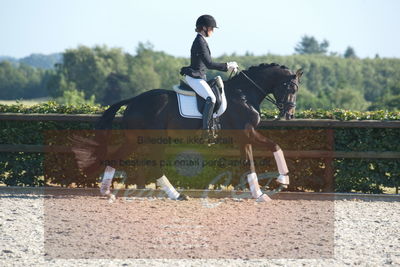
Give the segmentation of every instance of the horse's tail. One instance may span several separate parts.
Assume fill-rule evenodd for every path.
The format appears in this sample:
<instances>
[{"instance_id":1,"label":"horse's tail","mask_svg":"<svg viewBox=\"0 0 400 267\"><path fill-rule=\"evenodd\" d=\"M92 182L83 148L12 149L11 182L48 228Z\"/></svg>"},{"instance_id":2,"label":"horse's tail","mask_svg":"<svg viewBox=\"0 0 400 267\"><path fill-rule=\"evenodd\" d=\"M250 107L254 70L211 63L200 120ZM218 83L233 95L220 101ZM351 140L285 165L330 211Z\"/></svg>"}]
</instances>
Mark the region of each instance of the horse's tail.
<instances>
[{"instance_id":1,"label":"horse's tail","mask_svg":"<svg viewBox=\"0 0 400 267\"><path fill-rule=\"evenodd\" d=\"M112 105L105 111L95 126L95 129L103 130L112 128L112 123L114 119L116 114L121 107L129 103L132 99L126 99Z\"/></svg>"},{"instance_id":2,"label":"horse's tail","mask_svg":"<svg viewBox=\"0 0 400 267\"><path fill-rule=\"evenodd\" d=\"M72 150L75 156L76 162L80 170L88 177L94 177L104 170L109 160L108 156L109 152L107 148L108 144L108 140L111 134L110 131L112 128L112 123L118 110L124 105L128 104L132 99L126 99L112 105L106 110L98 121L95 126L94 137L90 138L83 136L79 136L75 135L69 139L72 141Z\"/></svg>"}]
</instances>

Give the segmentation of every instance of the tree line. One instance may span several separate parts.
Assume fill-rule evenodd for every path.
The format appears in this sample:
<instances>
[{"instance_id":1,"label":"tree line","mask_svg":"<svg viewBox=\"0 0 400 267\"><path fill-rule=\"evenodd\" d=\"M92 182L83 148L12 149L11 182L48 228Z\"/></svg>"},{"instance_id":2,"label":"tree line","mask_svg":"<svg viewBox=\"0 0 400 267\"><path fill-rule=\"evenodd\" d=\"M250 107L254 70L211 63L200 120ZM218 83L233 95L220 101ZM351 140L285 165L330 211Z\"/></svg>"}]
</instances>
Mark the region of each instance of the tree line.
<instances>
[{"instance_id":1,"label":"tree line","mask_svg":"<svg viewBox=\"0 0 400 267\"><path fill-rule=\"evenodd\" d=\"M103 46L90 47L80 46L74 49L68 49L62 54L63 58L62 63L57 63L53 69L34 68L21 63L17 65L4 61L0 63L0 99L33 98L37 97L50 96L56 99L82 99L104 105L108 105L122 99L134 96L148 90L158 88L170 89L173 85L178 83L180 78L179 71L181 67L189 64L189 58L174 57L161 51L155 51L150 43L139 43L135 55L125 53L122 49ZM327 54L327 48L330 44L325 40L319 44L313 37L304 36L295 48L296 54L288 56L280 56L271 54L256 56L248 53L244 55L223 55L213 60L222 62L237 61L242 70L261 63L270 63L274 62L288 67L293 70L300 68L304 70L297 103L298 109L322 109L341 108L355 110L374 110L381 109L400 110L400 59L386 58L361 59L357 57L353 48L348 47L343 55L335 53ZM212 71L208 75L209 79L216 75L220 75L226 80L229 74ZM266 102L264 108L273 108Z\"/></svg>"}]
</instances>

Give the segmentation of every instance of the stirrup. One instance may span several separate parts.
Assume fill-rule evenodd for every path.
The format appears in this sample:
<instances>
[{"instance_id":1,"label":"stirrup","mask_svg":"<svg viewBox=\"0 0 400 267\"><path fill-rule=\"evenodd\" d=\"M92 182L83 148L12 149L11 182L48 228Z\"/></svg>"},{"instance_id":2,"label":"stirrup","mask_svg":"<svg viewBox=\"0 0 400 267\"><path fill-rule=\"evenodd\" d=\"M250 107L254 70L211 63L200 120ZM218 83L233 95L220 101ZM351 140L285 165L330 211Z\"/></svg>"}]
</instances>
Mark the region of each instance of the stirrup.
<instances>
[{"instance_id":1,"label":"stirrup","mask_svg":"<svg viewBox=\"0 0 400 267\"><path fill-rule=\"evenodd\" d=\"M217 132L213 129L209 129L207 130L203 130L202 134L202 138L204 139L206 144L209 146L216 144L216 140L218 136Z\"/></svg>"}]
</instances>

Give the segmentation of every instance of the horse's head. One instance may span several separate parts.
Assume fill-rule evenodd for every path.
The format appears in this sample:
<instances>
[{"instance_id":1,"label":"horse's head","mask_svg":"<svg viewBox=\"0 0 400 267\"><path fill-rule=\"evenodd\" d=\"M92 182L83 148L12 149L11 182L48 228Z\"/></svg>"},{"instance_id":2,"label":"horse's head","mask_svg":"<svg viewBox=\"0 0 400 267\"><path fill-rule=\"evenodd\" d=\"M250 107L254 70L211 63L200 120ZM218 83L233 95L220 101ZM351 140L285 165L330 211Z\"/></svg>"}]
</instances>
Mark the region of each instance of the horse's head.
<instances>
[{"instance_id":1,"label":"horse's head","mask_svg":"<svg viewBox=\"0 0 400 267\"><path fill-rule=\"evenodd\" d=\"M274 63L269 64L261 64L258 66L251 66L248 70L240 72L241 76L241 79L245 79L252 85L251 88L257 89L260 103L263 99L266 99L275 105L280 110L279 119L285 117L288 121L294 117L296 102L296 97L301 77L303 73L301 69L294 73L284 66ZM275 99L268 95L272 93Z\"/></svg>"},{"instance_id":2,"label":"horse's head","mask_svg":"<svg viewBox=\"0 0 400 267\"><path fill-rule=\"evenodd\" d=\"M295 74L287 70L287 74L282 77L278 83L273 89L273 93L276 103L276 105L280 111L279 115L279 119L284 117L287 121L294 118L296 103L296 96L299 89L300 78L304 72L300 69L298 69Z\"/></svg>"}]
</instances>

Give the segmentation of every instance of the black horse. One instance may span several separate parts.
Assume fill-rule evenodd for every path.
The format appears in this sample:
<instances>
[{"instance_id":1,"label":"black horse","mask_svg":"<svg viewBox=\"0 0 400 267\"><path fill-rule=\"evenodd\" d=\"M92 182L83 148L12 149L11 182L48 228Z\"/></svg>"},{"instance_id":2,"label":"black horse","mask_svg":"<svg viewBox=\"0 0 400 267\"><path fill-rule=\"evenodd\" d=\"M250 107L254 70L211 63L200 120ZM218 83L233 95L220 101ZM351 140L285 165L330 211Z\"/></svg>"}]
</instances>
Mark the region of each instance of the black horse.
<instances>
[{"instance_id":1,"label":"black horse","mask_svg":"<svg viewBox=\"0 0 400 267\"><path fill-rule=\"evenodd\" d=\"M242 152L251 163L250 168L251 173L255 173L252 152L252 144L278 154L275 158L281 175L279 182L288 183L287 169L283 154L279 154L280 149L277 144L260 134L256 129L260 122L260 105L265 98L272 102L280 111L279 117L289 119L293 118L295 110L296 95L302 71L298 70L294 73L286 67L273 63L271 64L261 64L240 72L230 79L224 82L225 93L227 100L227 109L219 118L221 129L234 130L241 130L245 138L242 148ZM192 130L201 129L203 122L199 119L190 119L182 117L179 112L176 91L161 89L154 89L129 99L123 100L110 106L104 113L98 122L96 128L102 130L112 129L112 123L116 113L122 106L126 105L122 120L122 129L135 130L148 130L152 129L163 130L174 130L179 129ZM99 169L98 156L94 151L93 142L84 144L80 141L75 152L79 166L88 172L93 172ZM120 158L132 153L132 149L135 149L135 141L134 137L127 135L124 144L111 154ZM249 179L251 190L258 190L258 183L254 184L253 189ZM103 151L102 155L110 157L111 152ZM274 99L268 95L273 93ZM259 197L254 194L255 198Z\"/></svg>"}]
</instances>

